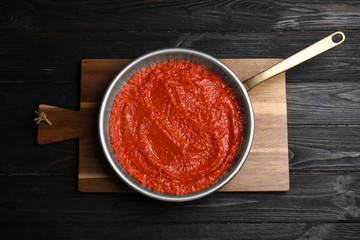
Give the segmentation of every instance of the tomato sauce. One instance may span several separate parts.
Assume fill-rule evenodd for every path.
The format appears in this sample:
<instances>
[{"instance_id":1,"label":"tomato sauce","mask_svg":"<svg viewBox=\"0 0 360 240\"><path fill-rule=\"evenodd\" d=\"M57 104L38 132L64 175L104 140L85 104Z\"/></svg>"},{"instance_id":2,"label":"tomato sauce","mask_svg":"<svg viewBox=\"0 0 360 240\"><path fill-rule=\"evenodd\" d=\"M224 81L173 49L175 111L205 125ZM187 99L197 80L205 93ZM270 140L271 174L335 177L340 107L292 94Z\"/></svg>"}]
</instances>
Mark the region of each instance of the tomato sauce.
<instances>
[{"instance_id":1,"label":"tomato sauce","mask_svg":"<svg viewBox=\"0 0 360 240\"><path fill-rule=\"evenodd\" d=\"M146 186L157 191L173 194L183 194L192 193L204 189L212 184L224 174L236 157L241 143L243 132L243 117L241 111L241 105L231 89L217 74L197 63L180 60L174 60L156 64L139 71L132 78L120 91L113 105L110 118L109 129L111 144L115 155L122 166L131 176Z\"/></svg>"}]
</instances>

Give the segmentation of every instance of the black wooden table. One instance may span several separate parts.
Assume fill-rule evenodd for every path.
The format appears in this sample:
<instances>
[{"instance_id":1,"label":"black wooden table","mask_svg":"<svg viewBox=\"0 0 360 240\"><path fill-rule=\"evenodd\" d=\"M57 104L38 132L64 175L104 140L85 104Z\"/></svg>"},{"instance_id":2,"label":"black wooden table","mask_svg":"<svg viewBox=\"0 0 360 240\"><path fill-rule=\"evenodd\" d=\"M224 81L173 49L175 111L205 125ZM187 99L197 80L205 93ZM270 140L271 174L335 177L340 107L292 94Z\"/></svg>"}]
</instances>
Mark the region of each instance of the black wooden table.
<instances>
[{"instance_id":1,"label":"black wooden table","mask_svg":"<svg viewBox=\"0 0 360 240\"><path fill-rule=\"evenodd\" d=\"M102 239L109 238L132 239L360 239L360 84L359 80L360 50L360 1L144 1L46 1L0 1L0 101L1 109L0 132L0 239L47 239ZM33 122L35 108L41 103L72 109L79 109L80 73L80 60L88 58L133 58L150 51L168 47L183 47L201 50L219 58L285 58L337 30L344 31L347 40L341 45L287 72L288 136L289 143L290 191L285 193L216 193L199 200L183 203L169 203L153 200L136 193L86 194L77 192L77 173L78 141L74 140L42 146L36 144L37 127Z\"/></svg>"}]
</instances>

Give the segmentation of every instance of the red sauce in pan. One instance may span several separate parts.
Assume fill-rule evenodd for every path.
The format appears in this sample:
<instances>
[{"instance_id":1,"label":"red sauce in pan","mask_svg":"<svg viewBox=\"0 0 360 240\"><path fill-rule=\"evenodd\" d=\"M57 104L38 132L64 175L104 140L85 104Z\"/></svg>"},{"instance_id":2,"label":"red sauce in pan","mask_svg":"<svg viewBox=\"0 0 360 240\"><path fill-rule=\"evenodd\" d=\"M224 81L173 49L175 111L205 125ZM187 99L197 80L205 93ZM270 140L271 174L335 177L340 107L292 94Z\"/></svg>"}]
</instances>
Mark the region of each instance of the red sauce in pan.
<instances>
[{"instance_id":1,"label":"red sauce in pan","mask_svg":"<svg viewBox=\"0 0 360 240\"><path fill-rule=\"evenodd\" d=\"M231 165L237 155L243 134L243 119L239 102L229 86L215 73L199 64L181 60L174 60L153 65L135 74L132 78L120 91L114 103L111 114L109 131L112 147L119 162L130 175L146 186L157 191L174 194L185 194L199 191L209 186L222 176Z\"/></svg>"}]
</instances>

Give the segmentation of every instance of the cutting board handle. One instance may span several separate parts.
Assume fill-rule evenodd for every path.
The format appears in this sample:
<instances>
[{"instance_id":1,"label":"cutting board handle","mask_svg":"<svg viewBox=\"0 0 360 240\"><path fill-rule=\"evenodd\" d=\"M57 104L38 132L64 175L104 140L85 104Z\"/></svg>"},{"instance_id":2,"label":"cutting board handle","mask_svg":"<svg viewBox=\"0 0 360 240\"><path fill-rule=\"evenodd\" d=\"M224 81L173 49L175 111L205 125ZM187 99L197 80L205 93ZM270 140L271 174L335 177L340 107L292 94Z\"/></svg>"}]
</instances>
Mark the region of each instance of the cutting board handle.
<instances>
[{"instance_id":1,"label":"cutting board handle","mask_svg":"<svg viewBox=\"0 0 360 240\"><path fill-rule=\"evenodd\" d=\"M97 132L97 120L96 122L99 107L99 103L89 102L81 102L80 107L80 111L66 109L48 105L42 104L39 105L39 112L44 112L47 118L51 121L52 125L50 126L46 121L41 121L38 125L38 144L46 144L61 141L77 138L82 138L84 140L90 137L88 136L94 137Z\"/></svg>"},{"instance_id":2,"label":"cutting board handle","mask_svg":"<svg viewBox=\"0 0 360 240\"><path fill-rule=\"evenodd\" d=\"M81 117L80 111L77 111L61 108L43 104L39 104L39 112L44 112L49 120L50 120L52 124L51 127L47 122L43 121L38 124L38 139L37 137L38 144L45 144L77 138L79 138L81 131L79 131L79 126L81 130L81 126L79 124Z\"/></svg>"}]
</instances>

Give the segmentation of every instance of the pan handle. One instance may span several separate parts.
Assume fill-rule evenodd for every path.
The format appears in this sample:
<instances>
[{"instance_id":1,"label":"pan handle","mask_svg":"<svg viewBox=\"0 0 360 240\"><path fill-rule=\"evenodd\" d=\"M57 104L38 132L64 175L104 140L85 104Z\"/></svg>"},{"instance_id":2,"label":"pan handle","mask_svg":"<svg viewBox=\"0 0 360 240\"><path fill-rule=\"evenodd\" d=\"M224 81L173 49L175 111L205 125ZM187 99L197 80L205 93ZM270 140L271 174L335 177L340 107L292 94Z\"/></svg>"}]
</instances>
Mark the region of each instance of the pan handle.
<instances>
[{"instance_id":1,"label":"pan handle","mask_svg":"<svg viewBox=\"0 0 360 240\"><path fill-rule=\"evenodd\" d=\"M345 39L344 33L340 32L336 32L306 48L286 59L266 70L243 82L244 86L248 91L257 85L266 80L287 70L299 64L320 54L328 50L341 44ZM341 37L339 41L335 42L333 38L335 36Z\"/></svg>"}]
</instances>

